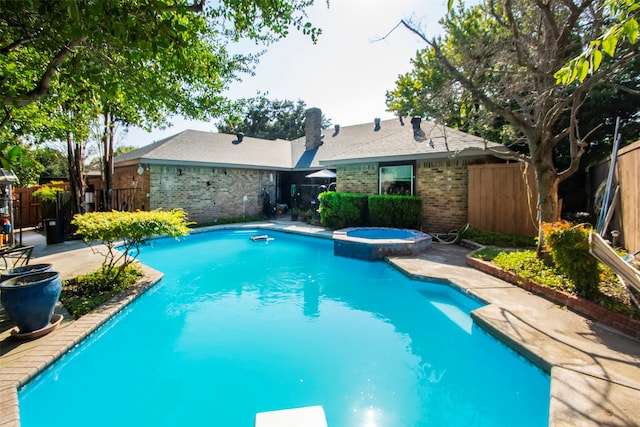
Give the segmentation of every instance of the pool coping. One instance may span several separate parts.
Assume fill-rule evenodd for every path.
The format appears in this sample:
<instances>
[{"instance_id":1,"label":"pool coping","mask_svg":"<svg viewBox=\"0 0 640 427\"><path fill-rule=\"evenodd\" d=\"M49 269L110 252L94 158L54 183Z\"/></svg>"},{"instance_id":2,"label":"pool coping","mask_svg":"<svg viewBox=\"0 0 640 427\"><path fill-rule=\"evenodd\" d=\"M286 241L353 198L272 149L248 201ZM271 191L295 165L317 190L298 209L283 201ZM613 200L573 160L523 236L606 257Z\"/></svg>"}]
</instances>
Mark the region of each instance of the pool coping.
<instances>
[{"instance_id":1,"label":"pool coping","mask_svg":"<svg viewBox=\"0 0 640 427\"><path fill-rule=\"evenodd\" d=\"M551 386L549 426L639 425L640 413L637 403L640 399L640 341L619 334L574 313L561 309L545 300L513 285L474 269L452 262L440 253L434 256L429 250L422 255L406 257L388 257L386 261L406 274L421 280L436 279L488 304L472 312L474 319L489 333L513 347L532 362L551 373ZM19 346L18 352L0 356L0 427L20 427L18 389L74 347L162 278L162 273L145 266L145 278L134 288L112 299L99 308L75 321L68 319L49 335ZM223 229L256 228L331 239L331 230L289 222L231 224L192 230L193 234ZM434 250L459 250L457 245L440 245L434 242ZM560 317L563 322L556 327L548 325L550 318ZM544 328L536 326L535 321L545 323ZM585 338L589 338L586 351L583 347ZM501 293L507 295L501 302L498 297ZM504 302L520 306L514 309ZM576 329L566 333L568 327Z\"/></svg>"},{"instance_id":2,"label":"pool coping","mask_svg":"<svg viewBox=\"0 0 640 427\"><path fill-rule=\"evenodd\" d=\"M432 236L416 230L402 229L399 230L412 235L405 237L386 237L382 238L358 236L350 235L350 233L362 230L368 230L372 229L388 231L394 229L386 227L349 227L333 231L334 251L334 255L371 261L382 260L390 256L413 256L428 250L432 243Z\"/></svg>"}]
</instances>

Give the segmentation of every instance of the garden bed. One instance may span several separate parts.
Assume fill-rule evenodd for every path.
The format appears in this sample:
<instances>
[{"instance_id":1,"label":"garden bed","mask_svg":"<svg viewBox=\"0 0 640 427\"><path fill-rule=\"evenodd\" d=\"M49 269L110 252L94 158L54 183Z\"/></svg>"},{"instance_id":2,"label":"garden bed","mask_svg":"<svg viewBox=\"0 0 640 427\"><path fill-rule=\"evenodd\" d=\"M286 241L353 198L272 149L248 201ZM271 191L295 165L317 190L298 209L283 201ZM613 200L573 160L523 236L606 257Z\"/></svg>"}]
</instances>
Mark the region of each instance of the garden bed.
<instances>
[{"instance_id":1,"label":"garden bed","mask_svg":"<svg viewBox=\"0 0 640 427\"><path fill-rule=\"evenodd\" d=\"M495 265L490 262L475 258L470 253L466 260L467 264L477 269L507 282L518 286L537 295L541 296L558 305L565 306L573 311L591 319L616 329L635 338L640 339L640 320L632 318L626 315L614 312L598 305L595 303L563 291L552 289L541 285L529 279L521 277L514 273L503 269Z\"/></svg>"}]
</instances>

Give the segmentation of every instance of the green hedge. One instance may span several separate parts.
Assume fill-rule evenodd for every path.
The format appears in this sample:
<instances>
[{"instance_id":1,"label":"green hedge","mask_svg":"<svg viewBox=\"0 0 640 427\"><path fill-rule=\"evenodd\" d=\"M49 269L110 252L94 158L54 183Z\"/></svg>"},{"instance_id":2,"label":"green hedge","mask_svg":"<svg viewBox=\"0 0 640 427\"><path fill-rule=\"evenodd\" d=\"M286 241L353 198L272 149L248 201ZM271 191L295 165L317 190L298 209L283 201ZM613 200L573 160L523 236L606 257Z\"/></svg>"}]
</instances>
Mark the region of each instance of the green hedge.
<instances>
[{"instance_id":1,"label":"green hedge","mask_svg":"<svg viewBox=\"0 0 640 427\"><path fill-rule=\"evenodd\" d=\"M320 206L319 210L321 223L327 227L333 229L365 225L367 216L367 195L335 192L324 192L319 195Z\"/></svg>"},{"instance_id":2,"label":"green hedge","mask_svg":"<svg viewBox=\"0 0 640 427\"><path fill-rule=\"evenodd\" d=\"M560 221L553 223L544 223L543 227L545 247L550 253L557 269L571 280L574 284L576 293L580 296L590 299L597 293L600 280L600 269L598 260L589 253L589 228L582 225L574 225L565 221Z\"/></svg>"},{"instance_id":3,"label":"green hedge","mask_svg":"<svg viewBox=\"0 0 640 427\"><path fill-rule=\"evenodd\" d=\"M372 225L374 226L398 228L403 228L418 229L420 224L421 208L421 198L414 196L382 195L374 195L368 197L368 207Z\"/></svg>"}]
</instances>

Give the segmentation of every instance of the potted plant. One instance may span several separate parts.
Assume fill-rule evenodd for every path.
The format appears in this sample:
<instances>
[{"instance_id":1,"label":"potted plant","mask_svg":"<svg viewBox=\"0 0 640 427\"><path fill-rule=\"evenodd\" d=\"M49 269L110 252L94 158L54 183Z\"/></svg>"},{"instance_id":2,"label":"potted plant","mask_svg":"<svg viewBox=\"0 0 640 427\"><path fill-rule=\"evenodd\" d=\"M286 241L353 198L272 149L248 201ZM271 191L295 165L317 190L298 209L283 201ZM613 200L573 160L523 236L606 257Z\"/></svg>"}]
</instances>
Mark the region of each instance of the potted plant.
<instances>
[{"instance_id":1,"label":"potted plant","mask_svg":"<svg viewBox=\"0 0 640 427\"><path fill-rule=\"evenodd\" d=\"M311 224L313 219L314 211L313 209L308 209L306 212L306 222L310 224Z\"/></svg>"},{"instance_id":2,"label":"potted plant","mask_svg":"<svg viewBox=\"0 0 640 427\"><path fill-rule=\"evenodd\" d=\"M298 221L298 220L300 213L300 209L296 207L295 207L291 209L290 210L291 220L294 221Z\"/></svg>"},{"instance_id":3,"label":"potted plant","mask_svg":"<svg viewBox=\"0 0 640 427\"><path fill-rule=\"evenodd\" d=\"M31 273L36 273L48 271L52 271L52 264L46 263L42 263L40 264L34 264L22 266L4 270L0 274L0 282L3 282L9 279L19 276Z\"/></svg>"},{"instance_id":4,"label":"potted plant","mask_svg":"<svg viewBox=\"0 0 640 427\"><path fill-rule=\"evenodd\" d=\"M59 273L54 271L46 271L25 274L11 278L0 283L0 300L7 314L17 325L19 336L45 329L50 326L54 309L60 295L62 286Z\"/></svg>"}]
</instances>

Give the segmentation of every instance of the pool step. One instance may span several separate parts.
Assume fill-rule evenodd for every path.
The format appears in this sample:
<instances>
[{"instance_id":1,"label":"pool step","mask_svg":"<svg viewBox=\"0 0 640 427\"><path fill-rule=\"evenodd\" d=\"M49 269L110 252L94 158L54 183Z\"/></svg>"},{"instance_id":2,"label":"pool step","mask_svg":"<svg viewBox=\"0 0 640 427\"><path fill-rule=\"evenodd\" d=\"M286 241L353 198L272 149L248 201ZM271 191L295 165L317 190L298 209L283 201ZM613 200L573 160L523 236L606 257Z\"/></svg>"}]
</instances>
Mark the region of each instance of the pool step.
<instances>
[{"instance_id":1,"label":"pool step","mask_svg":"<svg viewBox=\"0 0 640 427\"><path fill-rule=\"evenodd\" d=\"M265 412L257 413L254 426L259 427L328 427L324 411L322 406L312 406L288 409Z\"/></svg>"}]
</instances>

